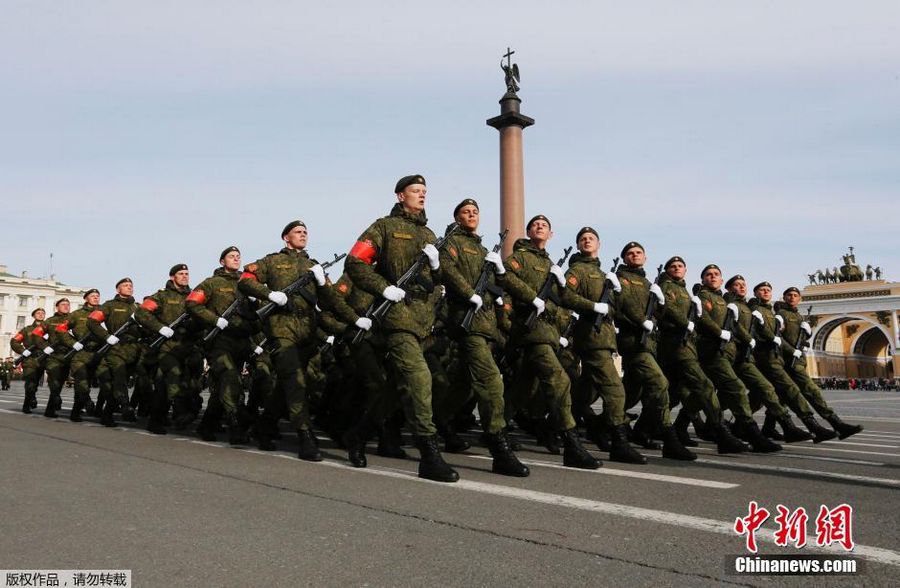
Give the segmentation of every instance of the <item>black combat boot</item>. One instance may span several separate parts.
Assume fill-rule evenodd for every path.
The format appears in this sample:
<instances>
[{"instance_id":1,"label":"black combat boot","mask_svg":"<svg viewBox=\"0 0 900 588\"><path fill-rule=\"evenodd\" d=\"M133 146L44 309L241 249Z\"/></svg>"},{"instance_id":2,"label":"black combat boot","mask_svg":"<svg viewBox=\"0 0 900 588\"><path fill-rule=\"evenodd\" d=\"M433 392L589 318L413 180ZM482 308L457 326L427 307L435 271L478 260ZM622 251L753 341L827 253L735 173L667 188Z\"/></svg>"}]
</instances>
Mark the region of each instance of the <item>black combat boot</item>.
<instances>
[{"instance_id":1,"label":"black combat boot","mask_svg":"<svg viewBox=\"0 0 900 588\"><path fill-rule=\"evenodd\" d=\"M529 468L521 463L510 447L505 432L502 430L496 434L488 434L488 447L493 458L492 471L498 474L516 477L525 477L529 476L530 472Z\"/></svg>"},{"instance_id":2,"label":"black combat boot","mask_svg":"<svg viewBox=\"0 0 900 588\"><path fill-rule=\"evenodd\" d=\"M676 432L672 426L663 428L663 443L662 456L666 458L685 461L692 461L697 459L697 455L692 452L681 443Z\"/></svg>"},{"instance_id":3,"label":"black combat boot","mask_svg":"<svg viewBox=\"0 0 900 588\"><path fill-rule=\"evenodd\" d=\"M122 415L122 419L127 422L137 422L137 416L135 410L129 404L125 404L122 409L121 413Z\"/></svg>"},{"instance_id":4,"label":"black combat boot","mask_svg":"<svg viewBox=\"0 0 900 588\"><path fill-rule=\"evenodd\" d=\"M628 428L626 424L621 424L612 431L610 454L610 460L616 462L638 464L642 465L647 463L646 457L634 449L628 441Z\"/></svg>"},{"instance_id":5,"label":"black combat boot","mask_svg":"<svg viewBox=\"0 0 900 588\"><path fill-rule=\"evenodd\" d=\"M774 416L767 412L765 416L764 424L761 430L762 434L773 441L785 441L785 437L777 431L776 424L778 422Z\"/></svg>"},{"instance_id":6,"label":"black combat boot","mask_svg":"<svg viewBox=\"0 0 900 588\"><path fill-rule=\"evenodd\" d=\"M438 446L437 437L433 435L431 436L420 436L416 438L416 445L420 452L420 462L418 472L420 478L441 482L446 482L450 483L458 481L459 477L458 473L445 462L442 457Z\"/></svg>"},{"instance_id":7,"label":"black combat boot","mask_svg":"<svg viewBox=\"0 0 900 588\"><path fill-rule=\"evenodd\" d=\"M101 424L106 427L116 427L117 423L114 418L115 402L109 401L105 403L102 413L100 421Z\"/></svg>"},{"instance_id":8,"label":"black combat boot","mask_svg":"<svg viewBox=\"0 0 900 588\"><path fill-rule=\"evenodd\" d=\"M231 414L228 418L228 439L229 445L245 445L249 444L249 437L246 429L240 422L237 414Z\"/></svg>"},{"instance_id":9,"label":"black combat boot","mask_svg":"<svg viewBox=\"0 0 900 588\"><path fill-rule=\"evenodd\" d=\"M319 448L315 434L312 429L302 429L297 432L299 441L298 458L307 461L318 462L324 460Z\"/></svg>"},{"instance_id":10,"label":"black combat boot","mask_svg":"<svg viewBox=\"0 0 900 588\"><path fill-rule=\"evenodd\" d=\"M789 414L785 414L779 421L784 432L784 442L789 443L807 441L813 439L813 435L797 427Z\"/></svg>"},{"instance_id":11,"label":"black combat boot","mask_svg":"<svg viewBox=\"0 0 900 588\"><path fill-rule=\"evenodd\" d=\"M564 449L563 454L563 466L584 469L596 469L600 468L602 464L600 460L594 457L587 451L583 447L577 434L577 431L573 428L563 432Z\"/></svg>"},{"instance_id":12,"label":"black combat boot","mask_svg":"<svg viewBox=\"0 0 900 588\"><path fill-rule=\"evenodd\" d=\"M342 441L348 452L348 459L353 466L359 468L363 468L367 467L366 449L366 444L368 440L370 427L364 420L359 426L348 429L342 436Z\"/></svg>"},{"instance_id":13,"label":"black combat boot","mask_svg":"<svg viewBox=\"0 0 900 588\"><path fill-rule=\"evenodd\" d=\"M548 452L554 455L558 455L562 452L559 443L559 437L549 417L536 421L535 436L538 443L546 448Z\"/></svg>"},{"instance_id":14,"label":"black combat boot","mask_svg":"<svg viewBox=\"0 0 900 588\"><path fill-rule=\"evenodd\" d=\"M728 426L721 420L711 428L714 432L718 454L741 453L749 451L749 447L739 439L733 435Z\"/></svg>"},{"instance_id":15,"label":"black combat boot","mask_svg":"<svg viewBox=\"0 0 900 588\"><path fill-rule=\"evenodd\" d=\"M864 429L862 425L851 425L842 421L837 414L834 414L826 419L832 426L841 440L860 432Z\"/></svg>"},{"instance_id":16,"label":"black combat boot","mask_svg":"<svg viewBox=\"0 0 900 588\"><path fill-rule=\"evenodd\" d=\"M694 427L695 433L699 439L710 442L717 442L717 427L716 423L706 423L700 418L699 414L691 416L691 421Z\"/></svg>"},{"instance_id":17,"label":"black combat boot","mask_svg":"<svg viewBox=\"0 0 900 588\"><path fill-rule=\"evenodd\" d=\"M61 401L61 397L55 394L51 394L48 399L46 407L43 415L48 418L58 418L57 409L57 399Z\"/></svg>"},{"instance_id":18,"label":"black combat boot","mask_svg":"<svg viewBox=\"0 0 900 588\"><path fill-rule=\"evenodd\" d=\"M439 433L444 440L444 450L449 453L463 453L470 448L470 444L464 439L458 435L453 424L449 423L439 427Z\"/></svg>"},{"instance_id":19,"label":"black combat boot","mask_svg":"<svg viewBox=\"0 0 900 588\"><path fill-rule=\"evenodd\" d=\"M817 444L826 441L833 439L837 437L837 433L822 426L817 422L813 414L810 414L800 417L801 422L802 422L813 436L813 442Z\"/></svg>"},{"instance_id":20,"label":"black combat boot","mask_svg":"<svg viewBox=\"0 0 900 588\"><path fill-rule=\"evenodd\" d=\"M389 426L382 426L379 431L378 436L378 442L376 452L379 456L405 460L408 456L402 445L402 433L398 428L396 430Z\"/></svg>"},{"instance_id":21,"label":"black combat boot","mask_svg":"<svg viewBox=\"0 0 900 588\"><path fill-rule=\"evenodd\" d=\"M81 415L83 410L83 402L80 398L76 396L69 416L69 420L73 422L82 422L83 420Z\"/></svg>"},{"instance_id":22,"label":"black combat boot","mask_svg":"<svg viewBox=\"0 0 900 588\"><path fill-rule=\"evenodd\" d=\"M631 440L635 443L647 449L658 450L661 446L653 437L654 430L659 419L659 412L654 410L646 409L642 409L640 416L634 424L632 428Z\"/></svg>"},{"instance_id":23,"label":"black combat boot","mask_svg":"<svg viewBox=\"0 0 900 588\"><path fill-rule=\"evenodd\" d=\"M751 419L740 424L740 429L743 434L743 438L750 444L753 452L762 453L770 453L777 452L782 450L782 446L765 437L761 432L755 420Z\"/></svg>"},{"instance_id":24,"label":"black combat boot","mask_svg":"<svg viewBox=\"0 0 900 588\"><path fill-rule=\"evenodd\" d=\"M167 430L164 421L160 420L155 414L151 414L148 419L147 427L147 431L153 434L162 435L167 435Z\"/></svg>"},{"instance_id":25,"label":"black combat boot","mask_svg":"<svg viewBox=\"0 0 900 588\"><path fill-rule=\"evenodd\" d=\"M612 438L614 434L610 427L603 418L598 415L588 420L587 427L588 438L597 446L600 451L607 452L612 451ZM627 428L625 431L627 437Z\"/></svg>"},{"instance_id":26,"label":"black combat boot","mask_svg":"<svg viewBox=\"0 0 900 588\"><path fill-rule=\"evenodd\" d=\"M690 437L687 429L691 421L690 417L683 408L681 409L673 424L677 436L682 445L686 447L697 447L698 443Z\"/></svg>"},{"instance_id":27,"label":"black combat boot","mask_svg":"<svg viewBox=\"0 0 900 588\"><path fill-rule=\"evenodd\" d=\"M258 449L265 451L276 451L276 446L273 440L272 430L278 428L277 422L273 422L264 413L256 422L253 428L253 435L256 439Z\"/></svg>"},{"instance_id":28,"label":"black combat boot","mask_svg":"<svg viewBox=\"0 0 900 588\"><path fill-rule=\"evenodd\" d=\"M33 396L30 394L26 394L23 403L22 408L22 412L26 414L31 414L34 407L33 400Z\"/></svg>"}]
</instances>

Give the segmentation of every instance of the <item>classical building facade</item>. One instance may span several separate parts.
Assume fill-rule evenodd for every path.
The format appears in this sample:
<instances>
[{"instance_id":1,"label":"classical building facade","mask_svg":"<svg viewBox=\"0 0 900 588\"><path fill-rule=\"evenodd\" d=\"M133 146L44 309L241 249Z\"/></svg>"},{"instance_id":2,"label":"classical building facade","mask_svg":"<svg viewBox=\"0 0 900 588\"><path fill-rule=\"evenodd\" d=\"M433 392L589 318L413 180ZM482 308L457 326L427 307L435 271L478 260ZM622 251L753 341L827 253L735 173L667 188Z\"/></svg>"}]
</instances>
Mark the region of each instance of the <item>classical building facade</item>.
<instances>
[{"instance_id":1,"label":"classical building facade","mask_svg":"<svg viewBox=\"0 0 900 588\"><path fill-rule=\"evenodd\" d=\"M0 355L5 356L13 355L10 346L10 341L17 331L32 321L31 312L38 308L44 308L48 317L53 314L56 301L62 298L71 299L73 309L80 307L82 293L88 289L71 286L58 282L53 274L48 278L30 278L25 271L19 277L8 273L6 265L0 265Z\"/></svg>"}]
</instances>

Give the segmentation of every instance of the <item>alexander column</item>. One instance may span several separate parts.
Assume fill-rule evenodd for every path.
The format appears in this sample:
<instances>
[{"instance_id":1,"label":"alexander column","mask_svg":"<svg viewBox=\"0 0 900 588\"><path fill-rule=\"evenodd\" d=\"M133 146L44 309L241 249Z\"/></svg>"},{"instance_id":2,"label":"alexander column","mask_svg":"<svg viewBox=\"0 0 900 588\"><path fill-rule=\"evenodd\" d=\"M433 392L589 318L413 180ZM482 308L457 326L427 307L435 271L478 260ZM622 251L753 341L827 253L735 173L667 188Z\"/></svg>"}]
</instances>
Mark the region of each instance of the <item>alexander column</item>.
<instances>
[{"instance_id":1,"label":"alexander column","mask_svg":"<svg viewBox=\"0 0 900 588\"><path fill-rule=\"evenodd\" d=\"M508 48L507 52L504 56L506 63L501 60L501 68L504 72L507 91L500 100L500 115L487 120L486 123L499 131L500 135L500 231L509 228L509 234L504 244L503 251L504 257L509 255L516 240L525 236L524 178L523 159L523 129L534 124L535 120L520 113L521 100L516 93L519 89L518 82L520 78L518 65L511 62L511 55L515 53Z\"/></svg>"}]
</instances>

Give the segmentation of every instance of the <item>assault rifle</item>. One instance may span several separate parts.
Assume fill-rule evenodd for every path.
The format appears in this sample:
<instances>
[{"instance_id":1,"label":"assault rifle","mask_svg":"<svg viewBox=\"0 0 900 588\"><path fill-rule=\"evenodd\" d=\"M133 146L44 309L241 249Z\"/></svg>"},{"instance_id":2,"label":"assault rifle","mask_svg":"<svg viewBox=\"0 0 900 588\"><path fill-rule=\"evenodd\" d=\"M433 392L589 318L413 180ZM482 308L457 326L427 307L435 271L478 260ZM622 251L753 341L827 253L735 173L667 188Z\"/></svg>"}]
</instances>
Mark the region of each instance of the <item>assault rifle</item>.
<instances>
[{"instance_id":1,"label":"assault rifle","mask_svg":"<svg viewBox=\"0 0 900 588\"><path fill-rule=\"evenodd\" d=\"M406 285L415 281L428 262L428 257L423 251L408 270L397 280L396 287L403 289ZM381 322L384 318L393 303L389 300L383 298L382 300L373 302L366 311L365 316L373 321ZM439 251L444 247L449 240L460 228L459 223L453 223L449 228L445 235L437 239L433 245ZM356 344L363 338L366 332L364 329L358 329L353 338L350 344Z\"/></svg>"},{"instance_id":2,"label":"assault rifle","mask_svg":"<svg viewBox=\"0 0 900 588\"><path fill-rule=\"evenodd\" d=\"M235 314L246 299L241 293L237 292L235 294L235 298L232 303L228 306L219 318L227 320L233 315ZM214 326L203 338L203 343L209 343L222 331L218 326Z\"/></svg>"},{"instance_id":3,"label":"assault rifle","mask_svg":"<svg viewBox=\"0 0 900 588\"><path fill-rule=\"evenodd\" d=\"M282 291L285 295L290 296L297 292L306 286L314 277L313 272L309 271L302 276L287 286ZM255 312L260 319L264 319L272 313L278 306L275 302L268 302ZM321 265L324 271L338 262L346 256L346 253L340 255L334 254L334 259Z\"/></svg>"},{"instance_id":4,"label":"assault rifle","mask_svg":"<svg viewBox=\"0 0 900 588\"><path fill-rule=\"evenodd\" d=\"M536 297L545 302L550 296L553 286L557 279L553 274L549 274ZM531 311L524 324L528 329L532 328L538 316L538 312L536 308ZM557 261L556 265L562 269L572 250L571 246L564 250L563 256Z\"/></svg>"},{"instance_id":5,"label":"assault rifle","mask_svg":"<svg viewBox=\"0 0 900 588\"><path fill-rule=\"evenodd\" d=\"M726 315L725 319L723 323L722 330L732 332L735 323L737 319L732 311L728 308L726 308ZM722 339L719 344L719 351L723 353L729 341Z\"/></svg>"},{"instance_id":6,"label":"assault rifle","mask_svg":"<svg viewBox=\"0 0 900 588\"><path fill-rule=\"evenodd\" d=\"M190 318L189 313L185 311L181 314L171 323L167 326L171 329L174 330L185 321ZM159 335L150 345L150 349L158 349L163 343L169 339L163 335Z\"/></svg>"},{"instance_id":7,"label":"assault rifle","mask_svg":"<svg viewBox=\"0 0 900 588\"><path fill-rule=\"evenodd\" d=\"M802 352L808 341L808 336L805 330L801 329L795 346L796 349ZM808 308L806 316L804 320L808 323L811 316L812 306L811 304ZM789 367L793 368L797 360L797 356L792 356Z\"/></svg>"},{"instance_id":8,"label":"assault rifle","mask_svg":"<svg viewBox=\"0 0 900 588\"><path fill-rule=\"evenodd\" d=\"M485 261L483 265L481 273L478 278L474 287L475 294L482 298L487 289L489 277L493 271L493 264L489 262ZM462 320L461 325L465 332L469 333L476 312L474 307L470 307ZM499 242L493 247L492 252L497 253L500 251L510 229L506 228L500 235Z\"/></svg>"},{"instance_id":9,"label":"assault rifle","mask_svg":"<svg viewBox=\"0 0 900 588\"><path fill-rule=\"evenodd\" d=\"M120 326L112 335L117 338L118 338L123 334L132 326L137 324L133 314L132 314L127 321ZM94 362L98 361L100 357L106 354L112 346L108 343L106 343L94 354Z\"/></svg>"},{"instance_id":10,"label":"assault rifle","mask_svg":"<svg viewBox=\"0 0 900 588\"><path fill-rule=\"evenodd\" d=\"M613 282L607 277L599 301L601 303L609 304L612 296L612 292L615 288ZM594 325L594 329L599 332L601 328L603 321L609 317L609 315L596 314ZM611 270L607 274L608 277L615 270L620 258L616 257L613 261ZM621 285L617 291L617 292L621 290Z\"/></svg>"},{"instance_id":11,"label":"assault rifle","mask_svg":"<svg viewBox=\"0 0 900 588\"><path fill-rule=\"evenodd\" d=\"M687 318L689 323L691 322L695 322L699 315L697 306L692 299ZM692 332L686 328L682 340L683 345L687 344ZM696 297L699 293L702 286L699 283L695 283L692 288L692 294Z\"/></svg>"},{"instance_id":12,"label":"assault rifle","mask_svg":"<svg viewBox=\"0 0 900 588\"><path fill-rule=\"evenodd\" d=\"M654 294L650 293L645 310L645 320L651 320L655 312L658 302L657 298ZM641 339L641 344L645 345L652 331L648 331L644 328ZM663 271L663 266L662 264L657 267L658 272L656 278L653 283L658 285L660 277ZM655 320L654 322L654 329L655 327Z\"/></svg>"}]
</instances>

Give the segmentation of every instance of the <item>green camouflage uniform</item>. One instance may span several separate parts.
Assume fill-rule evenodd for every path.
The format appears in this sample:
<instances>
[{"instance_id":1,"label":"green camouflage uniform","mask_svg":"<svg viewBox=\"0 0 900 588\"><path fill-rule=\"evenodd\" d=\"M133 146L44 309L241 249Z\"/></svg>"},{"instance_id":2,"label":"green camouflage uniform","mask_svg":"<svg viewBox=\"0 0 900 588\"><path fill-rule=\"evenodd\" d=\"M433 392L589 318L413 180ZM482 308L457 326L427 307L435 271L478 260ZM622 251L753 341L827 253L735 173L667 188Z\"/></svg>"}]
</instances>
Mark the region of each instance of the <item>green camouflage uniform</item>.
<instances>
[{"instance_id":1,"label":"green camouflage uniform","mask_svg":"<svg viewBox=\"0 0 900 588\"><path fill-rule=\"evenodd\" d=\"M113 404L120 403L123 407L128 400L127 387L129 377L135 370L141 351L139 340L140 334L139 329L136 325L129 328L119 336L119 342L111 347L102 359L97 374L101 384L101 396L109 395ZM129 320L135 312L137 305L132 296L124 297L117 294L114 298L103 303L100 307L89 314L88 327L91 333L102 343Z\"/></svg>"},{"instance_id":2,"label":"green camouflage uniform","mask_svg":"<svg viewBox=\"0 0 900 588\"><path fill-rule=\"evenodd\" d=\"M784 320L784 325L781 336L783 343L781 347L782 357L788 374L798 387L802 395L821 417L827 420L835 418L835 412L830 408L822 395L821 390L807 373L806 366L806 359L804 355L794 361L793 354L799 339L801 330L800 326L804 319L795 308L791 308L785 304L780 304L777 311ZM790 366L793 360L793 367Z\"/></svg>"},{"instance_id":3,"label":"green camouflage uniform","mask_svg":"<svg viewBox=\"0 0 900 588\"><path fill-rule=\"evenodd\" d=\"M49 335L43 321L35 321L16 333L11 340L11 350L21 355L27 350L32 354L22 361L23 378L25 390L25 403L29 405L35 400L39 383L44 373L47 358L41 352L48 344Z\"/></svg>"},{"instance_id":4,"label":"green camouflage uniform","mask_svg":"<svg viewBox=\"0 0 900 588\"><path fill-rule=\"evenodd\" d=\"M75 404L78 408L83 407L90 399L90 391L91 381L96 370L94 363L94 357L96 350L103 344L92 336L88 324L90 314L100 307L85 303L81 308L70 313L67 321L71 339L63 337L65 344L70 347L76 342L81 342L83 347L81 351L75 351L70 362L70 372L73 376Z\"/></svg>"},{"instance_id":5,"label":"green camouflage uniform","mask_svg":"<svg viewBox=\"0 0 900 588\"><path fill-rule=\"evenodd\" d=\"M53 349L53 353L47 357L46 366L48 386L50 393L50 397L46 414L54 412L56 408L61 407L61 393L66 380L69 375L70 361L65 358L74 341L68 331L68 320L71 313L63 313L57 312L45 321L49 338L49 346Z\"/></svg>"}]
</instances>

